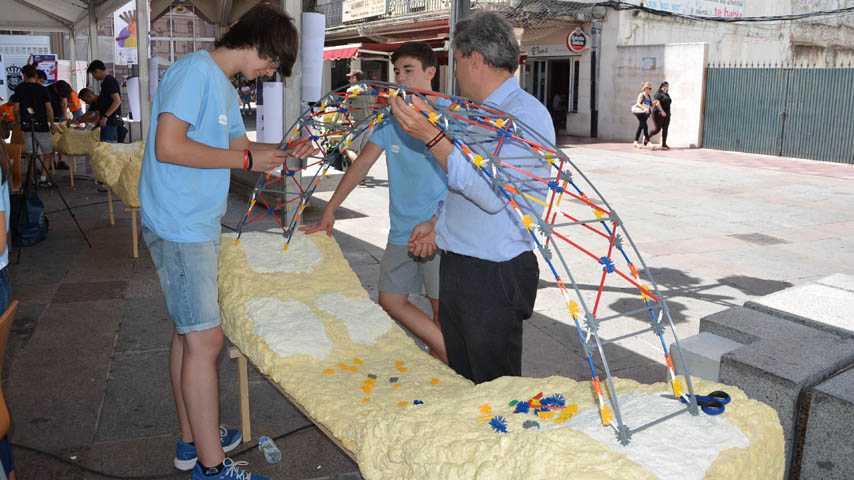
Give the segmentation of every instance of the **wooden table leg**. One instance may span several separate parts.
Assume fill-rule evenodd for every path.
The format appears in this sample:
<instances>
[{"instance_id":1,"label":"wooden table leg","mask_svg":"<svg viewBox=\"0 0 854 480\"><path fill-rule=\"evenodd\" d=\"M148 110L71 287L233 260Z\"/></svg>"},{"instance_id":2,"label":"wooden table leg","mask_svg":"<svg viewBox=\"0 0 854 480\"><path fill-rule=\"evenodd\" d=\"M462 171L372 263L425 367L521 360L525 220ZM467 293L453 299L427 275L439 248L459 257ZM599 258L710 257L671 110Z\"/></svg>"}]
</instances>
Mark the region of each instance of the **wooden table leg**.
<instances>
[{"instance_id":1,"label":"wooden table leg","mask_svg":"<svg viewBox=\"0 0 854 480\"><path fill-rule=\"evenodd\" d=\"M69 156L69 169L70 183L72 188L74 188L74 174L75 166L77 158L76 156Z\"/></svg>"},{"instance_id":2,"label":"wooden table leg","mask_svg":"<svg viewBox=\"0 0 854 480\"><path fill-rule=\"evenodd\" d=\"M241 416L241 426L243 443L247 443L251 441L251 425L249 401L248 378L248 365L246 357L236 348L231 348L229 351L230 358L236 358L238 362L239 396Z\"/></svg>"},{"instance_id":3,"label":"wooden table leg","mask_svg":"<svg viewBox=\"0 0 854 480\"><path fill-rule=\"evenodd\" d=\"M111 225L115 225L114 212L113 204L112 199L112 194L111 189L108 188L108 206L110 222Z\"/></svg>"},{"instance_id":4,"label":"wooden table leg","mask_svg":"<svg viewBox=\"0 0 854 480\"><path fill-rule=\"evenodd\" d=\"M133 257L134 259L138 258L138 237L137 218L137 214L138 208L131 208L132 224L133 246Z\"/></svg>"}]
</instances>

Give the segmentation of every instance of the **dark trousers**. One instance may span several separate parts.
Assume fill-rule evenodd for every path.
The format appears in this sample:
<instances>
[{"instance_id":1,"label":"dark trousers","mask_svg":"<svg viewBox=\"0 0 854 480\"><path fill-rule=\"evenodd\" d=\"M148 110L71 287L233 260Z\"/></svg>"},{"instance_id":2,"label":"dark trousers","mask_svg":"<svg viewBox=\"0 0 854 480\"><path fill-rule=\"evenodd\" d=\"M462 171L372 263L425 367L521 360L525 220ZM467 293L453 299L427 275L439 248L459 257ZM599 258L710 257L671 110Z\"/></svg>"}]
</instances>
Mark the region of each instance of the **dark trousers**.
<instances>
[{"instance_id":1,"label":"dark trousers","mask_svg":"<svg viewBox=\"0 0 854 480\"><path fill-rule=\"evenodd\" d=\"M666 117L656 113L653 115L654 128L649 134L649 138L661 132L662 138L661 144L666 146L667 142L667 138L670 120L671 120L670 115L666 116Z\"/></svg>"},{"instance_id":2,"label":"dark trousers","mask_svg":"<svg viewBox=\"0 0 854 480\"><path fill-rule=\"evenodd\" d=\"M536 297L539 269L535 255L530 251L504 262L494 262L447 252L441 256L440 274L439 315L450 366L458 373L476 383L486 382L502 376L521 376L521 365L523 321L532 315Z\"/></svg>"},{"instance_id":3,"label":"dark trousers","mask_svg":"<svg viewBox=\"0 0 854 480\"><path fill-rule=\"evenodd\" d=\"M635 114L635 115L639 122L639 125L635 137L635 141L638 141L641 133L643 132L644 136L643 140L645 144L649 139L648 127L647 122L648 118L647 114Z\"/></svg>"}]
</instances>

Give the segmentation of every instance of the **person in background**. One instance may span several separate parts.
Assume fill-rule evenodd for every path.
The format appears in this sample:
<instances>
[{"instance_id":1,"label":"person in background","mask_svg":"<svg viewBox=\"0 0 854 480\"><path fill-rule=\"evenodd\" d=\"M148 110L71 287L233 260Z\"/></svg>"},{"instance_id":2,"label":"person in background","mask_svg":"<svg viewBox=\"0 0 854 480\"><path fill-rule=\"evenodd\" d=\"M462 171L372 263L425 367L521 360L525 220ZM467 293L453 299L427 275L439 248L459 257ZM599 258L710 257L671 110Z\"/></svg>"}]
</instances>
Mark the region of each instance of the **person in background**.
<instances>
[{"instance_id":1,"label":"person in background","mask_svg":"<svg viewBox=\"0 0 854 480\"><path fill-rule=\"evenodd\" d=\"M242 115L251 114L251 105L252 89L248 82L243 81L240 87L240 99L243 107L241 113Z\"/></svg>"},{"instance_id":2,"label":"person in background","mask_svg":"<svg viewBox=\"0 0 854 480\"><path fill-rule=\"evenodd\" d=\"M11 131L15 125L14 104L14 95L12 95L7 103L0 104L0 121L5 123L9 131ZM6 140L4 138L0 140Z\"/></svg>"},{"instance_id":3,"label":"person in background","mask_svg":"<svg viewBox=\"0 0 854 480\"><path fill-rule=\"evenodd\" d=\"M47 83L47 77L46 72L42 71L44 70L37 69L36 73L37 75L38 82L46 87L45 83ZM35 66L37 67L37 63Z\"/></svg>"},{"instance_id":4,"label":"person in background","mask_svg":"<svg viewBox=\"0 0 854 480\"><path fill-rule=\"evenodd\" d=\"M11 285L7 267L8 263L9 246L8 239L10 212L9 183L10 175L10 162L6 149L0 144L0 276L0 313L5 312L11 301ZM0 464L2 464L2 472L8 480L15 480L16 476L10 442L7 434L0 441Z\"/></svg>"},{"instance_id":5,"label":"person in background","mask_svg":"<svg viewBox=\"0 0 854 480\"><path fill-rule=\"evenodd\" d=\"M70 118L69 106L70 96L72 91L70 86L67 82L60 80L47 87L51 95L51 101L54 117L54 122L60 123L65 121Z\"/></svg>"},{"instance_id":6,"label":"person in background","mask_svg":"<svg viewBox=\"0 0 854 480\"><path fill-rule=\"evenodd\" d=\"M82 123L96 125L101 117L97 107L98 96L89 88L82 88L78 94L79 100L87 105L86 112L80 116L73 119L71 123L76 124Z\"/></svg>"},{"instance_id":7,"label":"person in background","mask_svg":"<svg viewBox=\"0 0 854 480\"><path fill-rule=\"evenodd\" d=\"M423 112L417 111L397 95L390 100L394 117L406 133L427 145L433 158L447 174L448 192L436 215L414 228L409 240L409 250L416 255L430 254L438 246L441 250L439 313L450 366L459 374L477 383L487 382L501 376L521 376L523 321L533 314L540 268L533 252L535 245L520 217L501 191L481 172L453 142L421 113L430 113L429 107L414 96L412 100ZM555 140L555 130L547 108L536 98L521 89L514 73L519 66L520 48L510 22L498 13L481 11L469 15L454 26L454 75L458 82L461 95L513 115L552 145ZM513 167L530 169L530 174L543 179L550 174L548 164L530 168L530 147L519 140L504 141L490 140L480 147L489 152L499 146L501 156ZM525 182L521 173L510 173L520 193L534 198L538 204L545 200L549 187L539 182ZM539 219L544 207L521 201L518 205L523 215ZM518 133L524 137L533 133Z\"/></svg>"},{"instance_id":8,"label":"person in background","mask_svg":"<svg viewBox=\"0 0 854 480\"><path fill-rule=\"evenodd\" d=\"M118 127L122 125L121 114L121 107L120 86L117 80L111 75L107 73L105 64L100 60L95 60L87 67L87 73L91 74L94 79L101 82L101 90L98 97L97 108L100 114L98 124L101 128L100 133L100 140L106 142L111 142L115 143L119 140L118 135Z\"/></svg>"},{"instance_id":9,"label":"person in background","mask_svg":"<svg viewBox=\"0 0 854 480\"><path fill-rule=\"evenodd\" d=\"M664 150L669 150L670 148L667 144L667 139L669 126L671 119L671 105L672 101L669 95L669 82L662 82L658 90L655 95L653 102L654 106L653 111L654 130L649 133L650 138L661 132L661 141L659 147Z\"/></svg>"},{"instance_id":10,"label":"person in background","mask_svg":"<svg viewBox=\"0 0 854 480\"><path fill-rule=\"evenodd\" d=\"M642 90L639 94L633 107L634 114L639 122L633 144L635 148L641 147L645 148L649 140L649 134L647 121L651 114L652 104L652 100L651 96L652 86L650 82L642 82ZM638 143L641 133L644 135L642 145Z\"/></svg>"},{"instance_id":11,"label":"person in background","mask_svg":"<svg viewBox=\"0 0 854 480\"><path fill-rule=\"evenodd\" d=\"M32 161L36 148L39 148L44 156L43 166L48 169L53 159L53 153L50 133L57 130L53 122L54 117L48 91L38 80L37 71L35 65L25 65L21 70L25 81L18 85L15 94L15 117L21 126L24 136L25 150L28 160ZM38 183L44 186L51 186L43 170ZM42 165L33 165L32 174L38 173Z\"/></svg>"},{"instance_id":12,"label":"person in background","mask_svg":"<svg viewBox=\"0 0 854 480\"><path fill-rule=\"evenodd\" d=\"M72 90L69 84L70 94L68 105L69 110L71 114L74 119L81 117L84 113L83 108L83 103L80 99L77 93Z\"/></svg>"}]
</instances>

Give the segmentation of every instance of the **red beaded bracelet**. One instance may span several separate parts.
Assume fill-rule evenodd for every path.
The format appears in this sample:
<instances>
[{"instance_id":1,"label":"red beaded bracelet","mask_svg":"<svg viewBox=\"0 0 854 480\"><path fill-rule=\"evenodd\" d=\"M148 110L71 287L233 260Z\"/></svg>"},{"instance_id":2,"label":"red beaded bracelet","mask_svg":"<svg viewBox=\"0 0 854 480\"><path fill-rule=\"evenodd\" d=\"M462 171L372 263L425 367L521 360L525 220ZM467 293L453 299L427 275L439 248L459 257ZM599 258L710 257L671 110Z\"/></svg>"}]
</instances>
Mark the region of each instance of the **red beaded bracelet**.
<instances>
[{"instance_id":1,"label":"red beaded bracelet","mask_svg":"<svg viewBox=\"0 0 854 480\"><path fill-rule=\"evenodd\" d=\"M249 168L249 149L245 149L244 154L244 159L243 170L248 170Z\"/></svg>"}]
</instances>

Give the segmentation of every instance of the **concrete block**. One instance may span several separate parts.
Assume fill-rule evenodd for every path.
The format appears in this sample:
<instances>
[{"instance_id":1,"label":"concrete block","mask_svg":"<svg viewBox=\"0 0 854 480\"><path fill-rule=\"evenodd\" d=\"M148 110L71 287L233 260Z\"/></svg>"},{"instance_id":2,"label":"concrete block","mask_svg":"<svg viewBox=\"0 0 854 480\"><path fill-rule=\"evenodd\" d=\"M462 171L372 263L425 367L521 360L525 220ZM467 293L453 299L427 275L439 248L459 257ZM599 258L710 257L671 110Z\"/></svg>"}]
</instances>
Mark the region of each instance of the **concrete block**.
<instances>
[{"instance_id":1,"label":"concrete block","mask_svg":"<svg viewBox=\"0 0 854 480\"><path fill-rule=\"evenodd\" d=\"M824 380L854 362L854 339L843 338L833 334L744 307L734 307L701 319L700 331L712 333L746 345L721 356L719 382L738 386L750 397L766 403L777 411L783 428L786 445L786 463L790 466L799 410L799 396L803 390Z\"/></svg>"},{"instance_id":2,"label":"concrete block","mask_svg":"<svg viewBox=\"0 0 854 480\"><path fill-rule=\"evenodd\" d=\"M851 433L854 429L854 369L849 369L818 385L812 390L804 442L803 454L800 466L800 478L804 479L845 480L854 478L854 444L851 440Z\"/></svg>"},{"instance_id":3,"label":"concrete block","mask_svg":"<svg viewBox=\"0 0 854 480\"><path fill-rule=\"evenodd\" d=\"M729 352L744 346L744 344L707 332L700 332L700 334L683 339L680 343L685 356L685 362L691 375L718 382L721 356ZM675 370L678 375L685 375L679 349L674 342L669 348L674 365Z\"/></svg>"},{"instance_id":4,"label":"concrete block","mask_svg":"<svg viewBox=\"0 0 854 480\"><path fill-rule=\"evenodd\" d=\"M854 276L845 274L835 274L807 284L786 289L763 297L757 300L745 302L745 307L771 314L791 321L836 334L845 338L854 338L854 315L850 312L854 311Z\"/></svg>"}]
</instances>

